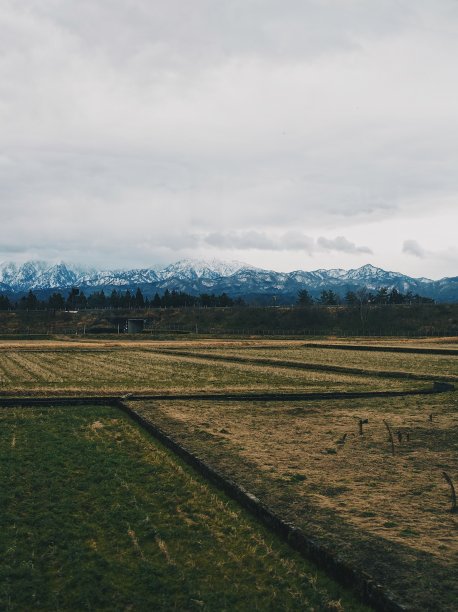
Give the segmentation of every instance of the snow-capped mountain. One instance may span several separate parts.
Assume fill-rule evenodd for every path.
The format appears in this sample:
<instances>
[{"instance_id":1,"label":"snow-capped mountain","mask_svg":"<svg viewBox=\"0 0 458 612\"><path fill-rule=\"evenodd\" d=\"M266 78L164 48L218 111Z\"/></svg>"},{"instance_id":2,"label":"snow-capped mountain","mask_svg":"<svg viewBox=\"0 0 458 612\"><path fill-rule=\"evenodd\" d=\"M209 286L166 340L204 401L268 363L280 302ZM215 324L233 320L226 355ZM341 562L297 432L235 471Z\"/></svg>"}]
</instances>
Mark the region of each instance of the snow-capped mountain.
<instances>
[{"instance_id":1,"label":"snow-capped mountain","mask_svg":"<svg viewBox=\"0 0 458 612\"><path fill-rule=\"evenodd\" d=\"M105 287L107 286L127 288L134 285L138 286L150 283L154 283L158 281L158 275L154 269L134 269L130 270L109 270L97 272L90 274L86 274L78 279L77 285L87 287Z\"/></svg>"},{"instance_id":2,"label":"snow-capped mountain","mask_svg":"<svg viewBox=\"0 0 458 612\"><path fill-rule=\"evenodd\" d=\"M65 290L77 285L88 294L96 290L133 289L139 287L148 295L173 289L194 294L207 292L220 293L225 292L233 296L251 297L272 295L294 297L300 289L306 288L316 297L323 289L332 289L342 295L349 291L364 287L372 291L385 287L405 293L409 291L441 301L458 301L458 276L434 281L424 278L412 278L397 272L386 271L368 264L356 269L346 270L341 269L305 271L299 270L287 273L261 269L239 261L199 260L185 259L160 269L155 267L126 270L97 270L63 263L51 264L40 261L31 261L19 266L9 261L0 265L0 292L21 293L31 290Z\"/></svg>"},{"instance_id":3,"label":"snow-capped mountain","mask_svg":"<svg viewBox=\"0 0 458 612\"><path fill-rule=\"evenodd\" d=\"M203 278L214 279L231 276L243 269L257 269L252 266L235 260L227 261L223 261L215 259L208 260L186 259L170 265L160 271L160 278L164 280L172 278L186 279L193 280Z\"/></svg>"},{"instance_id":4,"label":"snow-capped mountain","mask_svg":"<svg viewBox=\"0 0 458 612\"><path fill-rule=\"evenodd\" d=\"M20 266L11 262L7 262L0 264L0 283L7 286L11 290L19 292L26 291L33 289L46 289L70 287L79 282L81 278L85 275L91 276L97 273L95 269L61 263L51 265L43 261L30 261Z\"/></svg>"}]
</instances>

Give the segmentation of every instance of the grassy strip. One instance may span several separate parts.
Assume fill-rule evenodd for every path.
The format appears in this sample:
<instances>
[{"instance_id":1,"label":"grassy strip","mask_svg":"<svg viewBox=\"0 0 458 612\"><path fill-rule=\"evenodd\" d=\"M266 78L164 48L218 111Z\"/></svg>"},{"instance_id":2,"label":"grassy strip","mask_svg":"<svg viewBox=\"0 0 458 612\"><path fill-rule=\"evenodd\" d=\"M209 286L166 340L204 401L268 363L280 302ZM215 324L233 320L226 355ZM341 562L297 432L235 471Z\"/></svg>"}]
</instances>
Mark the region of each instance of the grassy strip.
<instances>
[{"instance_id":1,"label":"grassy strip","mask_svg":"<svg viewBox=\"0 0 458 612\"><path fill-rule=\"evenodd\" d=\"M96 609L101 610L295 610L364 610L354 598L272 536L223 495L213 490L167 451L144 434L117 410L109 407L88 407L78 410L62 409L19 408L0 412L0 608L6 610Z\"/></svg>"}]
</instances>

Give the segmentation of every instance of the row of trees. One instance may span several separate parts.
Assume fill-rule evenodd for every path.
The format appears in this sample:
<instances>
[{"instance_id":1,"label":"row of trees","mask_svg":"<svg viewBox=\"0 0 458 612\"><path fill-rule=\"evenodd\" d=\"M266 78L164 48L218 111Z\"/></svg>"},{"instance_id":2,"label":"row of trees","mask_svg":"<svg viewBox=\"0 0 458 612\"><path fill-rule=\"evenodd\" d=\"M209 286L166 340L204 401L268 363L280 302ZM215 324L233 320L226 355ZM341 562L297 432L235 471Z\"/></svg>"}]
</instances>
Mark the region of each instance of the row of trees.
<instances>
[{"instance_id":1,"label":"row of trees","mask_svg":"<svg viewBox=\"0 0 458 612\"><path fill-rule=\"evenodd\" d=\"M139 287L134 294L128 290L124 292L113 290L110 295L106 295L104 291L95 292L87 296L77 288L72 288L67 297L58 292L53 293L47 300L41 300L30 290L28 294L22 297L16 302L11 300L5 295L0 295L0 310L63 310L74 311L84 309L133 309L200 306L205 307L224 307L245 304L241 299L234 300L224 293L220 295L208 294L202 294L198 296L193 296L184 292L166 290L161 297L157 292L151 300L144 296Z\"/></svg>"},{"instance_id":2,"label":"row of trees","mask_svg":"<svg viewBox=\"0 0 458 612\"><path fill-rule=\"evenodd\" d=\"M225 293L218 295L205 293L198 296L194 296L184 292L173 290L166 290L163 295L156 294L150 299L144 296L139 287L135 292L114 290L107 296L103 290L86 296L83 291L75 287L69 293L66 297L58 292L53 293L47 300L41 300L31 291L17 301L13 301L4 295L0 295L0 310L65 310L74 311L84 309L133 309L183 307L215 307L244 306L245 302L241 298L233 299ZM381 287L375 294L364 288L354 291L348 291L343 298L331 289L321 291L319 298L315 299L306 288L299 291L296 302L299 306L320 305L336 305L343 304L353 306L359 306L371 304L407 304L434 303L434 300L408 292L404 294L395 289L389 290L385 287Z\"/></svg>"},{"instance_id":3,"label":"row of trees","mask_svg":"<svg viewBox=\"0 0 458 612\"><path fill-rule=\"evenodd\" d=\"M306 306L314 304L331 305L335 305L344 304L352 306L358 306L370 304L411 304L434 303L433 299L414 294L410 291L405 294L401 293L395 287L391 291L386 287L382 287L375 293L370 292L367 288L362 288L356 291L348 291L345 295L343 299L337 293L332 290L323 290L316 301L306 289L299 291L297 299L297 303L301 306Z\"/></svg>"}]
</instances>

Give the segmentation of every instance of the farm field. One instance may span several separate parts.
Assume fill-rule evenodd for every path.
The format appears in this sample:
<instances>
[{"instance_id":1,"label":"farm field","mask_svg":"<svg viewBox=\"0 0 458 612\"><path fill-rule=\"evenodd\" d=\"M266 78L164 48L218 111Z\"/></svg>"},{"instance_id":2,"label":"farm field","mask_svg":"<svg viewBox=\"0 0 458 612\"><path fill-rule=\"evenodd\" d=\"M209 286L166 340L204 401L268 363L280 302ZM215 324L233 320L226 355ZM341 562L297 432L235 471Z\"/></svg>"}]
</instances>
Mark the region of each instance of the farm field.
<instances>
[{"instance_id":1,"label":"farm field","mask_svg":"<svg viewBox=\"0 0 458 612\"><path fill-rule=\"evenodd\" d=\"M189 356L176 356L157 351L158 343L139 346L135 343L124 342L112 346L92 343L35 343L31 345L26 343L9 345L3 341L0 345L0 391L1 395L63 395L76 396L80 394L113 395L129 392L144 394L152 393L241 392L299 391L304 392L403 390L429 386L424 382L390 379L373 379L355 374L338 374L331 372L302 371L284 367L272 367L263 365L231 363Z\"/></svg>"},{"instance_id":2,"label":"farm field","mask_svg":"<svg viewBox=\"0 0 458 612\"><path fill-rule=\"evenodd\" d=\"M116 408L105 407L25 408L0 410L0 610L236 610L240 609L279 610L365 610L350 593L338 586L258 524L235 504L211 487L135 425Z\"/></svg>"},{"instance_id":3,"label":"farm field","mask_svg":"<svg viewBox=\"0 0 458 612\"><path fill-rule=\"evenodd\" d=\"M186 447L258 496L279 514L296 524L311 536L325 543L334 552L370 574L394 593L399 601L421 610L455 610L458 593L456 578L458 570L458 514L450 513L450 491L441 472L446 471L456 482L458 478L458 405L456 392L427 397L307 402L297 404L216 402L132 402L131 406ZM390 424L395 435L395 456L391 455L391 447L383 420ZM363 435L359 436L358 419L367 419ZM402 441L398 442L397 431L402 432Z\"/></svg>"},{"instance_id":4,"label":"farm field","mask_svg":"<svg viewBox=\"0 0 458 612\"><path fill-rule=\"evenodd\" d=\"M208 351L203 347L198 349L188 348L190 354L208 353L223 357L237 357L248 360L265 359L274 362L286 361L301 364L313 364L371 370L376 373L397 371L416 375L454 378L458 382L457 358L454 356L388 352L369 352L353 350L334 350L326 348L304 347L298 344L283 347L270 346L261 349L255 346L237 347L208 347Z\"/></svg>"},{"instance_id":5,"label":"farm field","mask_svg":"<svg viewBox=\"0 0 458 612\"><path fill-rule=\"evenodd\" d=\"M199 457L254 494L281 516L327 547L335 555L371 576L401 602L422 610L454 610L457 597L458 546L456 538L458 515L450 512L450 490L442 472L458 483L458 399L456 390L440 394L338 399L281 400L281 393L377 392L431 389L433 380L457 380L457 355L356 351L368 338L354 343L355 350L304 346L306 341L257 339L237 340L196 339L156 341L141 339L96 340L79 338L49 341L0 341L0 397L95 397L149 395L171 396L162 400L129 400L131 407ZM11 473L11 460L41 458L36 467L39 484L43 474L57 475L53 497L59 498L58 487L67 480L79 483L73 493L103 490L100 508L110 507L111 494L104 483L116 484L112 503L133 508L146 493L142 484L149 473L156 475L156 468L145 467L145 461L163 450L144 451L145 435L113 408L74 408L58 409L5 409L0 412L3 439L0 477L19 484L9 498L16 510L29 496L31 465ZM140 566L137 575L164 576L154 563L145 570L141 541L150 534L137 515L128 528L107 523L100 530L94 522L83 528L100 534L105 570L80 546L65 517L74 513L69 491L56 515L63 526L75 568L87 557L97 572L108 572L102 597L107 597L113 577L107 567L120 568L123 555ZM353 609L354 602L337 604L333 586L319 588L321 600L312 600L307 577L305 587L288 587L284 607L259 605L258 609ZM172 544L175 526L167 525L167 553L149 538L147 548L164 561L182 553L178 543ZM416 348L457 348L453 340L390 341L389 345ZM37 552L33 560L22 558L8 570L16 581L27 570L27 563L40 567L43 554ZM162 497L175 499L175 476L180 488L186 469L173 468ZM175 399L173 395L244 394L246 400ZM123 528L132 549L112 548L107 534ZM99 512L99 506L86 493L74 512ZM194 509L184 522L191 529L206 513ZM249 394L277 394L276 402L251 401ZM57 547L51 527L47 526L44 549ZM288 366L287 362L315 364L319 370L303 370ZM139 465L138 483L133 486L124 476L137 473L128 462ZM34 529L28 523L19 535L33 541ZM393 456L384 420L390 425L395 439ZM367 373L331 371L339 367L362 369ZM207 598L191 595L187 586L184 593L207 606ZM100 471L70 463L87 460ZM48 598L46 606L73 607ZM182 542L187 538L181 524L176 528ZM62 579L56 569L47 585ZM178 599L174 609L192 609ZM220 609L236 609L228 598ZM41 502L34 500L31 507L42 513ZM165 598L178 586L164 586ZM407 372L424 378L417 380L403 377ZM124 490L134 495L117 502ZM15 550L13 541L5 541L6 550ZM207 610L216 608L209 594ZM27 574L29 583L35 584L34 572ZM249 359L253 362L232 362L225 359ZM12 591L2 591L7 604ZM27 443L19 445L19 429ZM112 609L107 598L100 608ZM285 548L287 560L297 558ZM359 420L367 421L359 435ZM167 451L167 466L175 461ZM257 561L247 560L247 567L255 567ZM94 589L85 573L90 594ZM275 565L287 566L275 556ZM303 594L308 603L299 605L300 598ZM46 597L55 592L47 586Z\"/></svg>"}]
</instances>

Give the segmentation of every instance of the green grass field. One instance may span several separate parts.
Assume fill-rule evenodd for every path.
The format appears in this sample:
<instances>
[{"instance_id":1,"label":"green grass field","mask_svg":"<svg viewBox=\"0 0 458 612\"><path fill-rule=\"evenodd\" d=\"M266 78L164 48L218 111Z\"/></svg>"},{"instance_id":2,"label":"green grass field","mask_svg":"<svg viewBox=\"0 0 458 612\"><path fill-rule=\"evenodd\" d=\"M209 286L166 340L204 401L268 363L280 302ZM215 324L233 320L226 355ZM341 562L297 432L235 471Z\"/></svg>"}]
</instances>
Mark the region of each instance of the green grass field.
<instances>
[{"instance_id":1,"label":"green grass field","mask_svg":"<svg viewBox=\"0 0 458 612\"><path fill-rule=\"evenodd\" d=\"M5 610L314 610L363 610L356 600L260 526L235 504L213 489L114 408L4 408L0 413L0 609Z\"/></svg>"}]
</instances>

